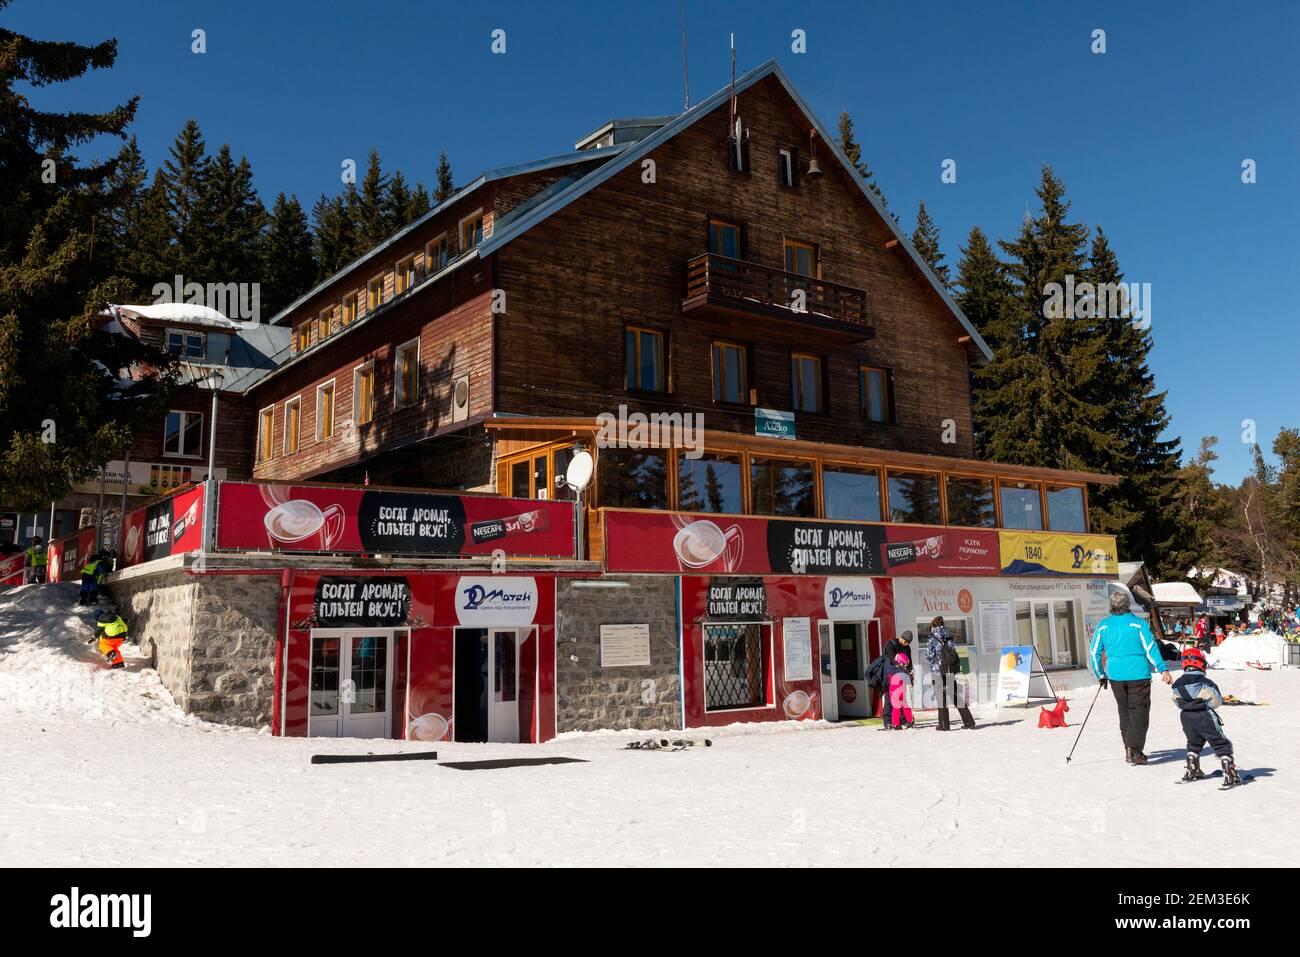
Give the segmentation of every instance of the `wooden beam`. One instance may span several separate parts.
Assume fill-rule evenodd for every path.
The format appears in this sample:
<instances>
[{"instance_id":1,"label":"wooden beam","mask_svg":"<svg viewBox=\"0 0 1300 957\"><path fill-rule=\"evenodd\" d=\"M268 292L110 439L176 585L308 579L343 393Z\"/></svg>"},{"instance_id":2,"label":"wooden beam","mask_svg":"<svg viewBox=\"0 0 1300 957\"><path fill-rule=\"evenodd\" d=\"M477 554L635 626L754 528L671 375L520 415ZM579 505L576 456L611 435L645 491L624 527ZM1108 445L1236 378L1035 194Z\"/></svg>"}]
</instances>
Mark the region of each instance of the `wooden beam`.
<instances>
[{"instance_id":1,"label":"wooden beam","mask_svg":"<svg viewBox=\"0 0 1300 957\"><path fill-rule=\"evenodd\" d=\"M891 249L901 244L897 238L890 238L884 245L884 249Z\"/></svg>"}]
</instances>

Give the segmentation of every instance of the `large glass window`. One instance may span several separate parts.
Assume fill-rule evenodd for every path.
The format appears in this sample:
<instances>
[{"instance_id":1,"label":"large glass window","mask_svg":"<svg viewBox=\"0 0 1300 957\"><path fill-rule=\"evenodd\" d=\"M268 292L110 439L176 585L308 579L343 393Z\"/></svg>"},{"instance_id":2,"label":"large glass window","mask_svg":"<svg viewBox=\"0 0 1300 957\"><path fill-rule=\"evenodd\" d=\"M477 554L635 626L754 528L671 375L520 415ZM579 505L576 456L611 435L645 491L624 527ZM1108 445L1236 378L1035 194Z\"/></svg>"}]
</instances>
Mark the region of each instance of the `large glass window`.
<instances>
[{"instance_id":1,"label":"large glass window","mask_svg":"<svg viewBox=\"0 0 1300 957\"><path fill-rule=\"evenodd\" d=\"M979 527L995 527L996 515L993 481L989 479L948 475L946 479L947 509L947 524L956 526Z\"/></svg>"},{"instance_id":2,"label":"large glass window","mask_svg":"<svg viewBox=\"0 0 1300 957\"><path fill-rule=\"evenodd\" d=\"M1033 645L1042 663L1049 667L1072 667L1079 662L1079 652L1075 618L1075 601L1066 599L1052 600L1016 601L1016 628L1018 643L1023 646Z\"/></svg>"},{"instance_id":3,"label":"large glass window","mask_svg":"<svg viewBox=\"0 0 1300 957\"><path fill-rule=\"evenodd\" d=\"M667 453L660 450L640 450L602 449L599 458L599 480L600 492L599 505L607 507L619 507L664 509L668 508Z\"/></svg>"},{"instance_id":4,"label":"large glass window","mask_svg":"<svg viewBox=\"0 0 1300 957\"><path fill-rule=\"evenodd\" d=\"M666 381L664 355L664 336L660 332L628 326L625 333L625 388L652 391L665 391Z\"/></svg>"},{"instance_id":5,"label":"large glass window","mask_svg":"<svg viewBox=\"0 0 1300 957\"><path fill-rule=\"evenodd\" d=\"M882 521L882 515L879 473L877 469L862 468L825 464L822 471L823 482L824 516L831 519Z\"/></svg>"},{"instance_id":6,"label":"large glass window","mask_svg":"<svg viewBox=\"0 0 1300 957\"><path fill-rule=\"evenodd\" d=\"M792 402L795 411L821 412L825 410L823 383L822 360L818 357L795 353L792 357Z\"/></svg>"},{"instance_id":7,"label":"large glass window","mask_svg":"<svg viewBox=\"0 0 1300 957\"><path fill-rule=\"evenodd\" d=\"M753 514L798 517L813 517L815 513L814 472L813 463L751 457L751 494L752 510Z\"/></svg>"},{"instance_id":8,"label":"large glass window","mask_svg":"<svg viewBox=\"0 0 1300 957\"><path fill-rule=\"evenodd\" d=\"M888 475L888 498L890 521L894 522L928 524L941 524L940 493L938 475L933 473L889 470Z\"/></svg>"},{"instance_id":9,"label":"large glass window","mask_svg":"<svg viewBox=\"0 0 1300 957\"><path fill-rule=\"evenodd\" d=\"M724 513L743 513L743 471L740 455L706 455L694 460L679 453L678 460L678 509L685 511Z\"/></svg>"},{"instance_id":10,"label":"large glass window","mask_svg":"<svg viewBox=\"0 0 1300 957\"><path fill-rule=\"evenodd\" d=\"M340 639L336 637L318 637L313 639L311 670L310 712L312 716L325 716L337 714L339 697Z\"/></svg>"},{"instance_id":11,"label":"large glass window","mask_svg":"<svg viewBox=\"0 0 1300 957\"><path fill-rule=\"evenodd\" d=\"M201 454L203 433L203 414L194 412L172 411L167 414L165 421L163 451L165 455L186 456L197 456Z\"/></svg>"},{"instance_id":12,"label":"large glass window","mask_svg":"<svg viewBox=\"0 0 1300 957\"><path fill-rule=\"evenodd\" d=\"M860 405L862 414L865 419L872 422L885 423L890 420L888 386L888 376L885 370L878 368L863 366L860 369Z\"/></svg>"},{"instance_id":13,"label":"large glass window","mask_svg":"<svg viewBox=\"0 0 1300 957\"><path fill-rule=\"evenodd\" d=\"M1033 530L1042 530L1040 487L1037 483L1025 482L1005 482L999 481L1002 527L1010 529Z\"/></svg>"},{"instance_id":14,"label":"large glass window","mask_svg":"<svg viewBox=\"0 0 1300 957\"><path fill-rule=\"evenodd\" d=\"M1055 531L1086 532L1086 521L1083 488L1076 486L1058 486L1049 484L1046 489L1050 529Z\"/></svg>"},{"instance_id":15,"label":"large glass window","mask_svg":"<svg viewBox=\"0 0 1300 957\"><path fill-rule=\"evenodd\" d=\"M713 342L712 347L713 391L714 401L740 404L748 402L747 356L745 347L737 344L724 342Z\"/></svg>"}]
</instances>

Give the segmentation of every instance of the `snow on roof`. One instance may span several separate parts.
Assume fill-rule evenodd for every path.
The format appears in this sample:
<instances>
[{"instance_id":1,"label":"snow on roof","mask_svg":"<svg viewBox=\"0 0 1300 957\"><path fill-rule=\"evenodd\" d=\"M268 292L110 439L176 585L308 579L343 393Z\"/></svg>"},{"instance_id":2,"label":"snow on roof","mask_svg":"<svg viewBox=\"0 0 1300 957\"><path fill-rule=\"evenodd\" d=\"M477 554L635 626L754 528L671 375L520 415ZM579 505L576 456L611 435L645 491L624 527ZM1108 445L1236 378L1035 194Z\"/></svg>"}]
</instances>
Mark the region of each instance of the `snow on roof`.
<instances>
[{"instance_id":1,"label":"snow on roof","mask_svg":"<svg viewBox=\"0 0 1300 957\"><path fill-rule=\"evenodd\" d=\"M1154 596L1158 604L1165 605L1182 605L1197 606L1202 604L1203 600L1190 583L1181 581L1173 582L1159 582L1153 584Z\"/></svg>"},{"instance_id":2,"label":"snow on roof","mask_svg":"<svg viewBox=\"0 0 1300 957\"><path fill-rule=\"evenodd\" d=\"M168 302L142 305L118 305L113 307L118 313L129 317L163 321L169 321L208 326L228 331L240 328L240 324L233 321L217 310L203 305L180 302Z\"/></svg>"}]
</instances>

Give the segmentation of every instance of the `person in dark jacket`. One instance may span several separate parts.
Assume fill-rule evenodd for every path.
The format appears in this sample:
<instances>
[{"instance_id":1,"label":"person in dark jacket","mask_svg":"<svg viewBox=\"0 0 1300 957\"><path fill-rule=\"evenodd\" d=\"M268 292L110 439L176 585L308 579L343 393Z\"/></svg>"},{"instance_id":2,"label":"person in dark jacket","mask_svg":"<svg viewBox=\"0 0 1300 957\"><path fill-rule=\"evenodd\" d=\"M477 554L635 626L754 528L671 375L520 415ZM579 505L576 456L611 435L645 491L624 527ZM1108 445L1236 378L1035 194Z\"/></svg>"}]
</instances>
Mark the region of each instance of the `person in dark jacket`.
<instances>
[{"instance_id":1,"label":"person in dark jacket","mask_svg":"<svg viewBox=\"0 0 1300 957\"><path fill-rule=\"evenodd\" d=\"M1241 780L1234 761L1232 742L1224 735L1222 722L1216 711L1222 704L1222 696L1216 684L1206 674L1206 657L1200 649L1189 648L1182 655L1183 675L1172 684L1173 698L1180 711L1180 717L1187 744L1186 767L1183 781L1194 781L1207 777L1200 768L1199 755L1207 742L1221 761L1225 788L1240 784Z\"/></svg>"},{"instance_id":2,"label":"person in dark jacket","mask_svg":"<svg viewBox=\"0 0 1300 957\"><path fill-rule=\"evenodd\" d=\"M909 630L905 630L896 638L891 638L886 644L881 656L871 664L879 668L880 686L882 693L882 730L892 730L892 705L890 691L891 678L898 667L896 663L897 655L901 653L908 656L909 664L905 670L910 677L913 673L911 662L911 644L914 634Z\"/></svg>"},{"instance_id":3,"label":"person in dark jacket","mask_svg":"<svg viewBox=\"0 0 1300 957\"><path fill-rule=\"evenodd\" d=\"M926 649L926 657L934 684L938 719L938 731L950 731L949 702L957 706L963 729L975 729L975 722L968 707L958 702L956 694L956 680L961 671L961 660L954 640L946 628L942 616L936 616L932 622Z\"/></svg>"}]
</instances>

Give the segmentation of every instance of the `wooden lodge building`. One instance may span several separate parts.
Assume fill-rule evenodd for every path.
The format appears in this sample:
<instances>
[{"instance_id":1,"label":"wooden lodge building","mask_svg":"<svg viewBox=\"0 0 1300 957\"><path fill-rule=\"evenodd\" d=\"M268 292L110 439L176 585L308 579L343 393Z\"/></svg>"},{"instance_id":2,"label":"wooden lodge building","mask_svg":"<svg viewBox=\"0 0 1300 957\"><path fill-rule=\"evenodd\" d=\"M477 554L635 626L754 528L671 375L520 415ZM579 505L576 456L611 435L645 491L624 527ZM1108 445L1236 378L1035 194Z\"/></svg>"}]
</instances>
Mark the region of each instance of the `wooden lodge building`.
<instances>
[{"instance_id":1,"label":"wooden lodge building","mask_svg":"<svg viewBox=\"0 0 1300 957\"><path fill-rule=\"evenodd\" d=\"M1031 646L1049 673L1079 669L1116 560L1113 538L1088 534L1087 487L1111 477L975 460L968 371L992 353L773 60L680 115L611 120L576 142L573 152L486 173L271 318L291 338L287 356L244 390L253 483L265 504L266 530L238 531L244 510L261 508L252 492L220 489L214 542L228 575L268 575L264 655L244 667L224 695L212 675L178 678L198 702L247 724L268 718L280 734L369 734L437 740L544 740L558 731L602 727L684 728L749 720L866 717L876 706L861 673L884 639L943 614L963 645L974 697L991 702L1004 646ZM435 493L472 531L499 516L504 528L580 530L581 546L550 554L505 552L488 575L486 546L437 559L366 541ZM407 601L396 629L324 627L349 577L401 576ZM573 524L573 492L557 481L578 449L592 453L595 470ZM147 563L118 574L126 604L150 605ZM368 710L338 704L341 682L369 688ZM361 542L348 560L351 508ZM172 573L194 575L188 560L170 557ZM391 506L364 504L387 488Z\"/></svg>"}]
</instances>

